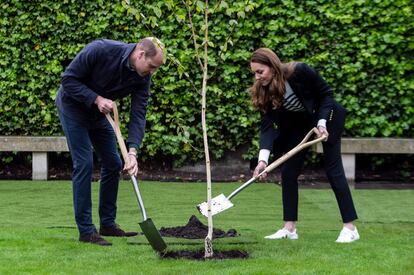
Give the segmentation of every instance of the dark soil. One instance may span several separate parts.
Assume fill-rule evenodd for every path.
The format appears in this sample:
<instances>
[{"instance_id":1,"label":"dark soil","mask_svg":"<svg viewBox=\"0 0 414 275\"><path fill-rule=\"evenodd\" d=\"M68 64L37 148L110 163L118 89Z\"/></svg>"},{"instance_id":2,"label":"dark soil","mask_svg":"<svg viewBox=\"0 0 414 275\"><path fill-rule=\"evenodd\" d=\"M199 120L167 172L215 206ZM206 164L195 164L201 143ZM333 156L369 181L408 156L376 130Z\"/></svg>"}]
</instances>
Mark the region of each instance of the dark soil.
<instances>
[{"instance_id":1,"label":"dark soil","mask_svg":"<svg viewBox=\"0 0 414 275\"><path fill-rule=\"evenodd\" d=\"M181 226L168 228L161 227L160 232L161 236L168 237L172 237L190 239L203 239L207 236L208 230L208 226L203 224L195 215L192 215L188 222L185 226ZM235 229L231 229L226 232L220 229L213 228L213 238L235 237L239 235Z\"/></svg>"},{"instance_id":2,"label":"dark soil","mask_svg":"<svg viewBox=\"0 0 414 275\"><path fill-rule=\"evenodd\" d=\"M187 259L200 260L205 260L204 255L205 251L168 251L163 254L160 254L160 257L165 259L166 258L179 259L183 258ZM248 258L249 254L245 251L239 250L230 250L228 251L214 251L213 256L211 259L232 259L239 258L244 259Z\"/></svg>"},{"instance_id":3,"label":"dark soil","mask_svg":"<svg viewBox=\"0 0 414 275\"><path fill-rule=\"evenodd\" d=\"M181 226L168 228L163 227L159 230L162 236L167 237L172 237L190 239L204 239L208 232L208 226L203 224L195 215L192 215L188 222L185 226ZM198 251L181 250L179 251L167 251L163 253L160 253L160 257L164 259L183 259L181 258L196 260L205 260L204 256L205 252L200 250ZM214 251L213 257L208 259L225 259L244 258L248 258L248 254L246 251L236 250L231 250L227 251ZM235 229L231 229L226 232L220 229L213 228L213 239L217 238L234 237L239 236Z\"/></svg>"}]
</instances>

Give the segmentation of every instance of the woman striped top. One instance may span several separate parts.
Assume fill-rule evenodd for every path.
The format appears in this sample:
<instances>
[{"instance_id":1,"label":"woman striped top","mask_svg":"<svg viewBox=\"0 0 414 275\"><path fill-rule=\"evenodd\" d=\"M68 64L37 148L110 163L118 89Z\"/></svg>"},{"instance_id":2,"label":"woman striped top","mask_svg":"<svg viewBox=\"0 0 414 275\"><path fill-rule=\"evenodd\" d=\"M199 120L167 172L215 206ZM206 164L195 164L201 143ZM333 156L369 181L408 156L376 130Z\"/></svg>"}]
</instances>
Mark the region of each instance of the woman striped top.
<instances>
[{"instance_id":1,"label":"woman striped top","mask_svg":"<svg viewBox=\"0 0 414 275\"><path fill-rule=\"evenodd\" d=\"M283 107L287 110L297 112L302 112L306 110L298 98L293 91L291 87L287 81L285 81L286 92L284 96L283 105Z\"/></svg>"}]
</instances>

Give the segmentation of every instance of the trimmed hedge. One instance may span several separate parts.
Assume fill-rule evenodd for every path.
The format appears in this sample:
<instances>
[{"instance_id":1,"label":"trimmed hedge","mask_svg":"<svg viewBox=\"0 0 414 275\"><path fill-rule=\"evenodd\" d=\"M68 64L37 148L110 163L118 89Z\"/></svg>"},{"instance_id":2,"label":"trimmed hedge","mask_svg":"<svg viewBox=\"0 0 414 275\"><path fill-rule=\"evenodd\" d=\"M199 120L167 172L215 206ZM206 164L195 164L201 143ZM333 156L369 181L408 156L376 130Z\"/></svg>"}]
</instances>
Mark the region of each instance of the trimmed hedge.
<instances>
[{"instance_id":1,"label":"trimmed hedge","mask_svg":"<svg viewBox=\"0 0 414 275\"><path fill-rule=\"evenodd\" d=\"M414 121L414 75L413 8L411 0L353 1L296 1L292 0L272 1L258 0L253 3L247 1L217 1L210 4L210 54L207 102L209 145L213 158L220 158L226 150L233 150L242 145L248 145L250 150L246 157L256 156L259 116L250 106L248 90L253 77L249 70L249 56L254 49L264 46L274 49L284 61L296 60L306 62L318 69L335 91L335 98L349 110L345 135L358 137L379 136L413 137ZM154 77L146 133L141 152L143 158L167 157L177 162L202 159L204 155L201 126L201 69L196 60L186 8L181 1L131 1L113 3L109 1L22 1L13 0L0 3L0 114L0 135L62 135L54 103L60 76L69 62L85 44L97 38L105 38L133 42L144 36L157 36L167 45L170 58ZM202 2L196 0L191 7L198 42L202 44ZM125 100L120 103L123 125L126 125L129 102Z\"/></svg>"}]
</instances>

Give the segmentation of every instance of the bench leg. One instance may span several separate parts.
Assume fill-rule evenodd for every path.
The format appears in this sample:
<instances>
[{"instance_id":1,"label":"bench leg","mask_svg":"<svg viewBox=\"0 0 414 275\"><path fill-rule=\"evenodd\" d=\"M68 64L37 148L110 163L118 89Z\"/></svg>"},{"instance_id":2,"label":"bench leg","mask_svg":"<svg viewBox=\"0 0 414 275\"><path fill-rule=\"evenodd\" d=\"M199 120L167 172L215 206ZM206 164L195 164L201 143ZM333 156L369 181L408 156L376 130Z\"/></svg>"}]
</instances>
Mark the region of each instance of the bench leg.
<instances>
[{"instance_id":1,"label":"bench leg","mask_svg":"<svg viewBox=\"0 0 414 275\"><path fill-rule=\"evenodd\" d=\"M32 155L32 180L47 180L48 176L48 156L47 152L33 152Z\"/></svg>"},{"instance_id":2,"label":"bench leg","mask_svg":"<svg viewBox=\"0 0 414 275\"><path fill-rule=\"evenodd\" d=\"M353 187L355 183L355 154L349 154L343 153L342 156L342 160L345 172L345 175L349 183L350 187Z\"/></svg>"}]
</instances>

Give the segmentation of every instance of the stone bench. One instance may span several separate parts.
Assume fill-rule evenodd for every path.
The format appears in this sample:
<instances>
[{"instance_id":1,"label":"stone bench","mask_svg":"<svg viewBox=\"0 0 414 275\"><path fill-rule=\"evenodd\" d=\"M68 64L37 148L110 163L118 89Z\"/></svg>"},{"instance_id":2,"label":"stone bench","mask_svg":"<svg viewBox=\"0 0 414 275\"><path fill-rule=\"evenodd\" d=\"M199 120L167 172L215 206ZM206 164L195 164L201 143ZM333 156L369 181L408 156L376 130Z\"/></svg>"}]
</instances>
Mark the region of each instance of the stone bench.
<instances>
[{"instance_id":1,"label":"stone bench","mask_svg":"<svg viewBox=\"0 0 414 275\"><path fill-rule=\"evenodd\" d=\"M49 137L43 136L0 136L0 151L25 152L32 152L32 180L47 180L48 176L48 152L69 152L67 145L65 136L53 136Z\"/></svg>"},{"instance_id":2,"label":"stone bench","mask_svg":"<svg viewBox=\"0 0 414 275\"><path fill-rule=\"evenodd\" d=\"M404 138L342 138L341 143L341 149L342 159L346 176L348 180L352 184L355 180L355 158L356 154L414 154L414 139ZM322 153L322 144L318 143L316 147L316 153Z\"/></svg>"},{"instance_id":3,"label":"stone bench","mask_svg":"<svg viewBox=\"0 0 414 275\"><path fill-rule=\"evenodd\" d=\"M66 140L65 136L54 136L50 137L34 136L0 136L0 151L17 152L32 152L32 180L47 180L48 176L48 152L68 152ZM355 158L356 154L414 154L414 139L404 138L342 138L342 156L346 177L351 183L355 181ZM319 142L315 149L317 153L322 153L322 146Z\"/></svg>"}]
</instances>

